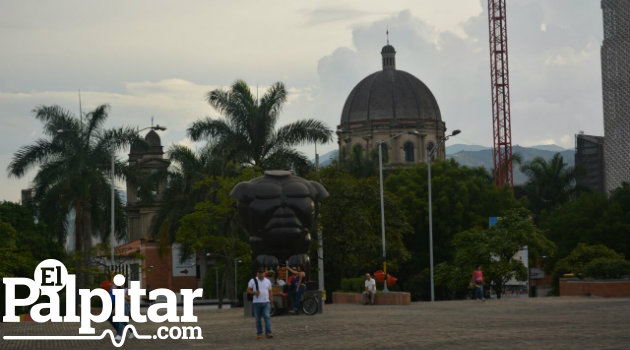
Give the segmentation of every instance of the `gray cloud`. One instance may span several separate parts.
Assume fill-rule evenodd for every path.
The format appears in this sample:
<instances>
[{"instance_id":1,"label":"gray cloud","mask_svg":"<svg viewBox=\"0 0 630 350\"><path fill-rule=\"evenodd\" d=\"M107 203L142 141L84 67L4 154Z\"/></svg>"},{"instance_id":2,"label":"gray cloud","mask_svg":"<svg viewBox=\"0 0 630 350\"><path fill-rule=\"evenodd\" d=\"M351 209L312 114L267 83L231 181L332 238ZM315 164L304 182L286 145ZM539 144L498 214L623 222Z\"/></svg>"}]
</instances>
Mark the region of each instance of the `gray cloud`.
<instances>
[{"instance_id":1,"label":"gray cloud","mask_svg":"<svg viewBox=\"0 0 630 350\"><path fill-rule=\"evenodd\" d=\"M0 2L0 57L2 61L0 85L0 170L5 170L10 156L18 147L32 142L40 133L41 126L33 117L31 111L37 105L58 104L77 111L77 88L83 91L84 111L106 102L113 105L108 125L148 126L151 116L170 129L162 137L164 143L186 142L185 129L199 117L219 115L203 101L203 93L220 86L227 86L240 77L253 86L267 86L276 81L283 81L290 90L289 100L280 118L280 124L306 117L318 118L334 128L338 124L343 104L351 89L363 78L381 68L380 49L385 43L385 28L389 26L391 43L397 48L397 67L413 74L426 83L436 96L448 129L463 129L456 142L492 145L487 15L484 0L479 0L484 12L464 1L465 12L455 13L457 8L435 5L430 1L386 6L398 11L389 16L383 15L384 8L353 3L340 6L338 11L329 3L302 11L280 6L269 9L266 3L252 2L248 12L230 3L187 2L185 6L166 1L102 2L26 2ZM602 35L601 10L597 1L546 0L510 0L508 5L513 133L513 142L527 145L553 142L571 148L573 134L580 130L594 134L603 134L599 50ZM16 200L30 179L14 180L1 176L0 181L0 198ZM437 10L436 18L468 18L455 30L437 26L441 23L427 14ZM318 146L320 153L336 148L336 143ZM313 145L304 145L300 149L312 156Z\"/></svg>"}]
</instances>

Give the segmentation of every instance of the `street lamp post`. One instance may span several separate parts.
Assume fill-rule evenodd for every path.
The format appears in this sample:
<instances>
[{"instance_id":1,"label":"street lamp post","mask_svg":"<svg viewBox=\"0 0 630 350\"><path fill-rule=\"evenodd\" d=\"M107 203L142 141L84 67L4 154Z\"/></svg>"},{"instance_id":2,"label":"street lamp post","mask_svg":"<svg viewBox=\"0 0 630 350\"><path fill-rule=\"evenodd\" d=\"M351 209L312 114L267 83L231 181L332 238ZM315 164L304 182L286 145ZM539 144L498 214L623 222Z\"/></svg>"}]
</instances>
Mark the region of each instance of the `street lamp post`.
<instances>
[{"instance_id":1,"label":"street lamp post","mask_svg":"<svg viewBox=\"0 0 630 350\"><path fill-rule=\"evenodd\" d=\"M432 159L436 151L452 136L458 135L461 131L457 129L453 131L450 135L442 137L439 143L433 146L429 151L427 162L428 166L428 193L429 227L429 236L430 258L430 277L431 299L432 302L435 301L434 288L434 268L433 245L433 234L432 211L432 198L431 175L431 167Z\"/></svg>"},{"instance_id":2,"label":"street lamp post","mask_svg":"<svg viewBox=\"0 0 630 350\"><path fill-rule=\"evenodd\" d=\"M386 250L385 227L384 202L383 184L382 163L382 146L384 142L383 140L376 141L378 146L379 156L379 178L380 196L381 218L382 245L383 266L384 278L384 285L383 292L385 293L389 292L387 285L387 259ZM404 134L408 134L419 135L419 132L416 130L412 130L407 132L398 134L391 137L389 140L392 140Z\"/></svg>"}]
</instances>

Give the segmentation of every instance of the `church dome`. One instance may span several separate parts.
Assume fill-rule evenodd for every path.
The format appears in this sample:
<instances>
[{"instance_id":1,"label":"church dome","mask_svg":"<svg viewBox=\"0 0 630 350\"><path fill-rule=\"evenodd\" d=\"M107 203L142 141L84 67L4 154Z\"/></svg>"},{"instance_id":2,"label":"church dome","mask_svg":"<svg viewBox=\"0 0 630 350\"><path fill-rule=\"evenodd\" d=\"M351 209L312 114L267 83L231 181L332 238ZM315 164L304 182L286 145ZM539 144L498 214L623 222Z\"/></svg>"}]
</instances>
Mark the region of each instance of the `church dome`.
<instances>
[{"instance_id":1,"label":"church dome","mask_svg":"<svg viewBox=\"0 0 630 350\"><path fill-rule=\"evenodd\" d=\"M145 141L147 142L150 147L161 146L161 140L159 136L155 131L156 130L150 130L145 137Z\"/></svg>"},{"instance_id":2,"label":"church dome","mask_svg":"<svg viewBox=\"0 0 630 350\"><path fill-rule=\"evenodd\" d=\"M437 101L432 93L424 83L410 73L395 69L395 48L388 44L382 48L383 70L373 73L359 82L350 93L343 108L341 118L341 127L345 127L352 123L372 121L404 121L423 120L441 122L441 116Z\"/></svg>"},{"instance_id":3,"label":"church dome","mask_svg":"<svg viewBox=\"0 0 630 350\"><path fill-rule=\"evenodd\" d=\"M144 139L144 142L140 141L137 141L131 144L130 154L137 154L150 153L163 154L161 140L158 134L152 128L147 134Z\"/></svg>"}]
</instances>

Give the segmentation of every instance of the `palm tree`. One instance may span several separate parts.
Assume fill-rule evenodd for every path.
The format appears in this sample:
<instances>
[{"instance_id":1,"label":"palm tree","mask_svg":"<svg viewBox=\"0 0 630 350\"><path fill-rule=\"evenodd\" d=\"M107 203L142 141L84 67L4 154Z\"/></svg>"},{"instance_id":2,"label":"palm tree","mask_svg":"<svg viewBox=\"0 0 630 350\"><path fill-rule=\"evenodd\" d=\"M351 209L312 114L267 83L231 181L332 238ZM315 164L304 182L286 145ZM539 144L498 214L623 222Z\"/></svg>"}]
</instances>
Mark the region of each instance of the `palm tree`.
<instances>
[{"instance_id":1,"label":"palm tree","mask_svg":"<svg viewBox=\"0 0 630 350\"><path fill-rule=\"evenodd\" d=\"M311 166L306 156L291 147L308 142L317 142L326 143L332 139L332 130L328 129L322 122L312 119L300 120L276 129L275 128L282 105L287 99L287 93L283 84L279 82L273 84L260 100L254 97L246 83L239 79L231 87L229 91L218 89L208 92L207 99L209 104L221 113L226 119L214 119L208 118L195 122L188 130L189 136L195 141L205 138L209 138L211 152L217 157L261 167L263 170L275 168L288 168L300 173L306 172Z\"/></svg>"},{"instance_id":2,"label":"palm tree","mask_svg":"<svg viewBox=\"0 0 630 350\"><path fill-rule=\"evenodd\" d=\"M521 166L521 170L530 178L523 186L523 191L528 197L532 211L537 214L546 209L552 208L569 200L575 189L575 180L576 174L573 167L568 167L560 153L556 153L552 159L548 162L541 157L537 157L531 161Z\"/></svg>"},{"instance_id":3,"label":"palm tree","mask_svg":"<svg viewBox=\"0 0 630 350\"><path fill-rule=\"evenodd\" d=\"M87 252L90 248L92 233L97 232L104 236L109 235L108 224L110 220L111 186L109 175L112 152L137 140L136 131L130 128L103 129L102 126L108 115L108 105L101 105L81 119L75 117L68 111L58 106L44 106L34 109L35 117L44 124L44 138L37 139L33 144L21 147L14 155L7 169L10 176L22 177L29 169L40 166L33 181L34 200L37 205L40 219L48 224L59 239L65 239L66 229L66 219L71 210L75 210L75 249L83 259L88 259ZM120 198L116 194L117 226L117 235L121 238L124 234L124 214ZM120 179L126 171L125 166L119 162L115 162L115 175ZM79 287L85 287L87 282L84 276L77 271Z\"/></svg>"},{"instance_id":4,"label":"palm tree","mask_svg":"<svg viewBox=\"0 0 630 350\"><path fill-rule=\"evenodd\" d=\"M192 212L196 203L204 200L204 192L199 183L207 175L214 175L218 172L216 163L209 152L196 153L186 146L174 145L167 150L167 155L171 161L172 166L167 175L167 187L161 202L160 210L153 223L151 229L152 236L156 238L165 246L175 241L175 234L179 226L179 221L183 216Z\"/></svg>"}]
</instances>

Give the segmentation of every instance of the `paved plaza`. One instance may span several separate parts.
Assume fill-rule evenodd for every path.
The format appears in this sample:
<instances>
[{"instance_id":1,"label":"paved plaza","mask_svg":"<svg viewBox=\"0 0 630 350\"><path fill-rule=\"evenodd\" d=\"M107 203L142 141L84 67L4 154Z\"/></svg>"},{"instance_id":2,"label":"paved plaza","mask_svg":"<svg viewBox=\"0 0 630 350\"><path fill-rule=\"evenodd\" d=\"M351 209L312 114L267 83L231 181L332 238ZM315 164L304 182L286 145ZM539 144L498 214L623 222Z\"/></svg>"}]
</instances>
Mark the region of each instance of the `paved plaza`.
<instances>
[{"instance_id":1,"label":"paved plaza","mask_svg":"<svg viewBox=\"0 0 630 350\"><path fill-rule=\"evenodd\" d=\"M630 349L630 299L580 298L555 298L506 299L482 302L472 301L417 302L407 306L371 306L339 304L326 305L324 313L313 316L280 316L272 318L274 338L256 340L253 318L244 317L242 308L220 310L204 308L195 311L203 332L203 340L127 340L121 349L201 348L206 349L502 349ZM108 337L99 341L57 340L38 341L28 340L0 340L0 349L115 349ZM78 335L79 324L41 324L28 322L16 324L1 323L0 335ZM136 324L139 334L154 335L159 326L180 326L184 324ZM109 327L98 325L97 335Z\"/></svg>"}]
</instances>

